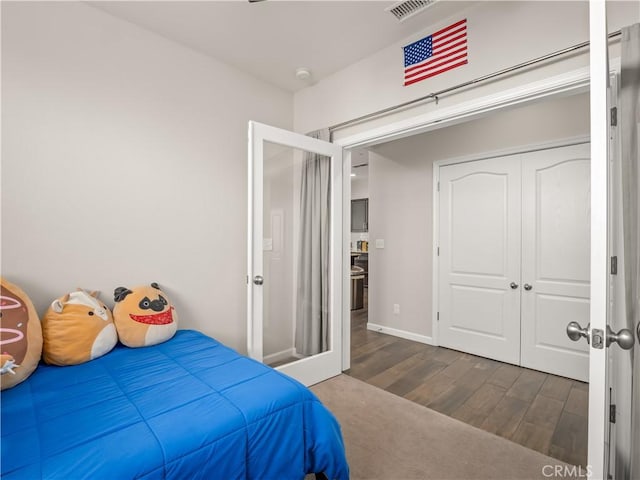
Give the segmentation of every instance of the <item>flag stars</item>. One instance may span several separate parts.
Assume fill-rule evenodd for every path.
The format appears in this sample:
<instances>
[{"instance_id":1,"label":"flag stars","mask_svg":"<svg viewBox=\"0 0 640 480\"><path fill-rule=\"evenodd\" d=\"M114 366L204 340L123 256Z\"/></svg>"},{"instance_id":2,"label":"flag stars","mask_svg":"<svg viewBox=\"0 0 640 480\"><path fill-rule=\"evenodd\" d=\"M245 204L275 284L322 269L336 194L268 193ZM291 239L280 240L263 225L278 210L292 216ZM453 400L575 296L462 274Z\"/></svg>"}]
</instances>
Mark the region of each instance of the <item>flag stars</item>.
<instances>
[{"instance_id":1,"label":"flag stars","mask_svg":"<svg viewBox=\"0 0 640 480\"><path fill-rule=\"evenodd\" d=\"M433 55L433 44L432 37L430 36L418 41L406 47L404 52L405 62L405 67L424 61Z\"/></svg>"}]
</instances>

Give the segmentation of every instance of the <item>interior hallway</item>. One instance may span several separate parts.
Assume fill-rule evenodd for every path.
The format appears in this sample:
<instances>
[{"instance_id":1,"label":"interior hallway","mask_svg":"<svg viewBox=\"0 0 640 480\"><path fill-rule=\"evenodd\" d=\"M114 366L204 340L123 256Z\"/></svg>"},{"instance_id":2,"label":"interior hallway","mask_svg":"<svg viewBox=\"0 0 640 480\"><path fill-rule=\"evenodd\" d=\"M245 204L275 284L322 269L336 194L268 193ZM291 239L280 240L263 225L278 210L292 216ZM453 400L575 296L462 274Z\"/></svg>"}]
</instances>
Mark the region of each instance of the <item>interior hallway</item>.
<instances>
[{"instance_id":1,"label":"interior hallway","mask_svg":"<svg viewBox=\"0 0 640 480\"><path fill-rule=\"evenodd\" d=\"M436 347L367 330L367 305L365 292L365 309L351 311L351 368L346 374L482 429L571 464L585 466L587 461L588 384L440 347Z\"/></svg>"}]
</instances>

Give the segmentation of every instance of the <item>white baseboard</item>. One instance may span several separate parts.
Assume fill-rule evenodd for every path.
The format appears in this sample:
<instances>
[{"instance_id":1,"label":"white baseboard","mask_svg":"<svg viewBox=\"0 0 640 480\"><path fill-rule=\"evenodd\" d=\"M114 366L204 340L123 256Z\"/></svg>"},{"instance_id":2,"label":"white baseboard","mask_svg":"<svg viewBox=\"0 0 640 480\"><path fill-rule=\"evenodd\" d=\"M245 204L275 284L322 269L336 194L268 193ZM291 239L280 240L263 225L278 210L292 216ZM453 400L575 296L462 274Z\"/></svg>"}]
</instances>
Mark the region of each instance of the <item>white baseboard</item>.
<instances>
[{"instance_id":1,"label":"white baseboard","mask_svg":"<svg viewBox=\"0 0 640 480\"><path fill-rule=\"evenodd\" d=\"M279 352L276 352L272 354L266 355L263 358L263 363L269 364L281 361L292 357L296 357L296 358L300 357L296 352L295 348L291 347L293 348L286 349Z\"/></svg>"},{"instance_id":2,"label":"white baseboard","mask_svg":"<svg viewBox=\"0 0 640 480\"><path fill-rule=\"evenodd\" d=\"M414 333L402 330L380 325L375 324L371 323L367 323L367 329L370 330L398 337L418 342L430 345L436 345L432 337Z\"/></svg>"}]
</instances>

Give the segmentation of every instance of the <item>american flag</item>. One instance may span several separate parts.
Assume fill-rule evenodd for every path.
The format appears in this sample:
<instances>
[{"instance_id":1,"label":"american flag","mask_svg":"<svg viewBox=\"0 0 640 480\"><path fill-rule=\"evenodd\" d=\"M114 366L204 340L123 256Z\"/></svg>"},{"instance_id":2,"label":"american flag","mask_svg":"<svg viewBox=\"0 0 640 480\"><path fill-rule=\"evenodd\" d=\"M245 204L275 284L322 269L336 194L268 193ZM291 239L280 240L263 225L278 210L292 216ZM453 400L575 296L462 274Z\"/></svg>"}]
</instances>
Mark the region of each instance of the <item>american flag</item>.
<instances>
[{"instance_id":1,"label":"american flag","mask_svg":"<svg viewBox=\"0 0 640 480\"><path fill-rule=\"evenodd\" d=\"M468 63L467 56L467 20L465 19L446 27L422 39L404 47L404 85L407 86Z\"/></svg>"}]
</instances>

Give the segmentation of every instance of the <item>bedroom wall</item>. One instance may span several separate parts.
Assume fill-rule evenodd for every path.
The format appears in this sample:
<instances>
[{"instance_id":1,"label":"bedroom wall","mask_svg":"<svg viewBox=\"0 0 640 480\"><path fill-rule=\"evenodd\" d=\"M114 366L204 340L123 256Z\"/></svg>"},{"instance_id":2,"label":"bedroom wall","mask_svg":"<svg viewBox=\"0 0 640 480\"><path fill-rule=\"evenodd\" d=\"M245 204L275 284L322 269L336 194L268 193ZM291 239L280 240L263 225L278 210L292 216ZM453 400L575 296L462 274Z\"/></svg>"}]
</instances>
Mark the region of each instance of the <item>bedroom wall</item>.
<instances>
[{"instance_id":1,"label":"bedroom wall","mask_svg":"<svg viewBox=\"0 0 640 480\"><path fill-rule=\"evenodd\" d=\"M77 287L98 289L111 306L113 288L157 281L177 306L181 328L200 329L235 348L246 352L246 187L247 121L251 119L286 128L292 128L292 95L191 50L107 14L81 2L2 2L2 275L26 289L41 315L53 299Z\"/></svg>"},{"instance_id":2,"label":"bedroom wall","mask_svg":"<svg viewBox=\"0 0 640 480\"><path fill-rule=\"evenodd\" d=\"M580 136L589 136L589 94L580 94L499 113L474 121L376 146L370 150L369 177L369 300L368 321L371 328L381 327L392 333L430 343L432 334L433 206L433 162L448 159ZM384 239L384 249L375 248L376 239ZM393 304L401 306L398 315L393 310Z\"/></svg>"},{"instance_id":3,"label":"bedroom wall","mask_svg":"<svg viewBox=\"0 0 640 480\"><path fill-rule=\"evenodd\" d=\"M295 130L305 132L326 127L424 96L436 91L453 86L585 41L589 39L588 2L562 1L547 2L533 1L477 1L455 15L433 23L431 12L437 13L437 4L423 14L424 29L404 41L392 45L366 58L295 94ZM401 119L429 113L480 97L577 69L588 65L588 48L570 55L443 96L437 104L433 102L405 109L401 112L355 126L335 131L334 138L338 139ZM462 18L468 19L468 64L432 78L407 87L403 87L403 64L402 47ZM608 24L610 32L640 21L640 3L625 1L607 1ZM619 39L611 43L610 56L619 57Z\"/></svg>"}]
</instances>

